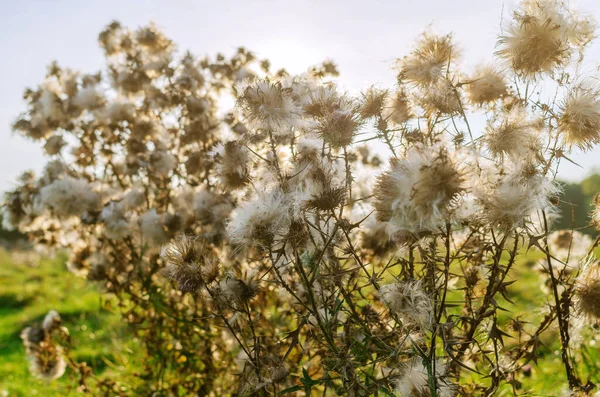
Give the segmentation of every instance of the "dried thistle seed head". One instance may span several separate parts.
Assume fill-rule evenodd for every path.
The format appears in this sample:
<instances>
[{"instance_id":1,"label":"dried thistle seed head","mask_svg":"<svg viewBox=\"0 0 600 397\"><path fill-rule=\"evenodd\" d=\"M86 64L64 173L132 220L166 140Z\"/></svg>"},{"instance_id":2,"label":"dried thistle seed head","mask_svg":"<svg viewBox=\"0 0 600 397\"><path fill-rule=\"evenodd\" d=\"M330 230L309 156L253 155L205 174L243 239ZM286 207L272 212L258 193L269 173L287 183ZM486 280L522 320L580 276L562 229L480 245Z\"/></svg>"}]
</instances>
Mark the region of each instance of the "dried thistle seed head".
<instances>
[{"instance_id":1,"label":"dried thistle seed head","mask_svg":"<svg viewBox=\"0 0 600 397\"><path fill-rule=\"evenodd\" d=\"M571 268L570 270L579 268L579 262L585 257L586 257L592 245L592 239L587 235L585 235L578 231L564 230L559 230L548 235L548 243L551 254L561 262L565 262L567 266Z\"/></svg>"},{"instance_id":2,"label":"dried thistle seed head","mask_svg":"<svg viewBox=\"0 0 600 397\"><path fill-rule=\"evenodd\" d=\"M536 168L528 163L518 165L515 169L503 171L494 170L491 174L480 180L473 182L475 196L480 210L478 214L482 221L492 227L506 231L525 226L531 221L531 215L540 210L544 210L551 215L555 210L549 199L557 193L558 188L554 181L541 174Z\"/></svg>"},{"instance_id":3,"label":"dried thistle seed head","mask_svg":"<svg viewBox=\"0 0 600 397\"><path fill-rule=\"evenodd\" d=\"M85 86L78 90L76 94L70 98L70 103L74 106L80 109L95 110L99 109L105 105L106 100L103 94L96 85L98 83L92 83L91 85Z\"/></svg>"},{"instance_id":4,"label":"dried thistle seed head","mask_svg":"<svg viewBox=\"0 0 600 397\"><path fill-rule=\"evenodd\" d=\"M194 152L189 153L187 159L184 164L188 177L192 177L199 176L204 173L207 168L207 159L205 153L203 152L194 151Z\"/></svg>"},{"instance_id":5,"label":"dried thistle seed head","mask_svg":"<svg viewBox=\"0 0 600 397\"><path fill-rule=\"evenodd\" d=\"M500 37L498 55L507 60L515 71L524 77L532 79L542 73L550 73L569 62L572 53L576 50L581 50L594 38L595 24L590 18L581 16L569 8L567 4L561 1L545 0L522 0L518 10L514 12L513 19L506 30L506 34Z\"/></svg>"},{"instance_id":6,"label":"dried thistle seed head","mask_svg":"<svg viewBox=\"0 0 600 397\"><path fill-rule=\"evenodd\" d=\"M409 325L413 325L425 330L431 329L433 320L434 306L432 299L427 294L423 288L420 281L402 281L391 284L388 284L381 287L381 297L392 313L399 316Z\"/></svg>"},{"instance_id":7,"label":"dried thistle seed head","mask_svg":"<svg viewBox=\"0 0 600 397\"><path fill-rule=\"evenodd\" d=\"M324 115L321 119L315 132L328 144L335 148L339 148L347 146L351 144L362 123L362 121L354 109L354 105L347 101L342 103L340 107Z\"/></svg>"},{"instance_id":8,"label":"dried thistle seed head","mask_svg":"<svg viewBox=\"0 0 600 397\"><path fill-rule=\"evenodd\" d=\"M307 229L307 225L303 222L299 221L295 219L292 219L289 227L287 235L285 236L286 244L292 247L302 247L307 241L309 235L309 231Z\"/></svg>"},{"instance_id":9,"label":"dried thistle seed head","mask_svg":"<svg viewBox=\"0 0 600 397\"><path fill-rule=\"evenodd\" d=\"M181 212L171 213L167 213L163 214L162 220L164 225L164 229L166 233L169 237L173 237L178 234L180 230L184 230L190 223L189 215L185 211L185 209L180 207L175 209Z\"/></svg>"},{"instance_id":10,"label":"dried thistle seed head","mask_svg":"<svg viewBox=\"0 0 600 397\"><path fill-rule=\"evenodd\" d=\"M102 116L103 121L107 124L113 124L113 125L121 123L124 121L130 122L134 121L136 109L134 105L130 102L126 101L117 101L112 103L104 109L104 113Z\"/></svg>"},{"instance_id":11,"label":"dried thistle seed head","mask_svg":"<svg viewBox=\"0 0 600 397\"><path fill-rule=\"evenodd\" d=\"M374 117L381 114L382 109L388 94L386 90L377 89L371 86L363 95L360 108L358 110L362 118L367 118Z\"/></svg>"},{"instance_id":12,"label":"dried thistle seed head","mask_svg":"<svg viewBox=\"0 0 600 397\"><path fill-rule=\"evenodd\" d=\"M375 221L372 216L371 216L360 229L360 239L362 248L370 252L370 254L376 257L381 257L393 250L396 246L395 242L390 237L386 223Z\"/></svg>"},{"instance_id":13,"label":"dried thistle seed head","mask_svg":"<svg viewBox=\"0 0 600 397\"><path fill-rule=\"evenodd\" d=\"M337 91L334 84L326 84L322 85L319 85L308 91L307 96L302 109L306 115L316 118L320 118L334 111L340 107L340 102L342 98Z\"/></svg>"},{"instance_id":14,"label":"dried thistle seed head","mask_svg":"<svg viewBox=\"0 0 600 397\"><path fill-rule=\"evenodd\" d=\"M277 190L263 194L259 194L251 200L242 203L232 212L230 221L227 226L227 230L231 243L238 245L248 247L256 246L261 247L267 247L280 241L288 232L291 220L289 201L287 195L280 190Z\"/></svg>"},{"instance_id":15,"label":"dried thistle seed head","mask_svg":"<svg viewBox=\"0 0 600 397\"><path fill-rule=\"evenodd\" d=\"M81 178L77 179L69 176L66 176L61 179L57 179L49 185L45 186L40 190L41 202L51 210L59 217L80 216L87 211L96 211L100 209L101 201L101 196L92 187L89 182Z\"/></svg>"},{"instance_id":16,"label":"dried thistle seed head","mask_svg":"<svg viewBox=\"0 0 600 397\"><path fill-rule=\"evenodd\" d=\"M537 120L531 120L526 108L521 106L514 106L510 110L500 113L495 120L490 120L487 125L483 139L486 146L489 151L494 158L502 159L506 156L516 159L524 159L536 156L541 147L540 132L543 127Z\"/></svg>"},{"instance_id":17,"label":"dried thistle seed head","mask_svg":"<svg viewBox=\"0 0 600 397\"><path fill-rule=\"evenodd\" d=\"M26 350L26 354L30 364L30 372L35 376L43 379L49 381L59 378L64 374L66 367L62 348L54 342L51 336L54 331L60 327L60 317L56 311L50 311L45 317L42 323L41 327L37 325L25 328L20 335Z\"/></svg>"},{"instance_id":18,"label":"dried thistle seed head","mask_svg":"<svg viewBox=\"0 0 600 397\"><path fill-rule=\"evenodd\" d=\"M130 155L134 155L146 153L148 150L148 148L144 142L134 137L131 138L126 141L126 149L128 154Z\"/></svg>"},{"instance_id":19,"label":"dried thistle seed head","mask_svg":"<svg viewBox=\"0 0 600 397\"><path fill-rule=\"evenodd\" d=\"M167 177L171 171L172 171L177 167L178 161L175 155L169 152L162 150L158 150L151 153L150 158L150 167L154 175L158 177Z\"/></svg>"},{"instance_id":20,"label":"dried thistle seed head","mask_svg":"<svg viewBox=\"0 0 600 397\"><path fill-rule=\"evenodd\" d=\"M593 88L578 87L573 90L570 90L567 97L561 105L561 113L558 121L561 134L565 142L569 146L575 146L583 150L588 150L600 142L600 90Z\"/></svg>"},{"instance_id":21,"label":"dried thistle seed head","mask_svg":"<svg viewBox=\"0 0 600 397\"><path fill-rule=\"evenodd\" d=\"M592 204L593 208L593 209L590 216L591 218L591 224L598 230L600 230L600 193L594 196L594 199Z\"/></svg>"},{"instance_id":22,"label":"dried thistle seed head","mask_svg":"<svg viewBox=\"0 0 600 397\"><path fill-rule=\"evenodd\" d=\"M165 264L165 274L176 283L178 288L182 291L192 293L197 292L203 285L208 284L214 281L218 274L218 259L207 244L195 238L183 235L176 238L162 249L161 257Z\"/></svg>"},{"instance_id":23,"label":"dried thistle seed head","mask_svg":"<svg viewBox=\"0 0 600 397\"><path fill-rule=\"evenodd\" d=\"M152 208L139 216L138 221L141 231L142 238L146 241L152 244L163 244L168 238L163 220L160 214L156 210L156 208Z\"/></svg>"},{"instance_id":24,"label":"dried thistle seed head","mask_svg":"<svg viewBox=\"0 0 600 397\"><path fill-rule=\"evenodd\" d=\"M501 98L507 94L508 87L507 87L505 79L502 73L492 66L479 66L476 70L467 87L469 98L472 104L481 106Z\"/></svg>"},{"instance_id":25,"label":"dried thistle seed head","mask_svg":"<svg viewBox=\"0 0 600 397\"><path fill-rule=\"evenodd\" d=\"M168 50L172 46L172 42L153 24L137 29L135 36L136 41L141 45L148 51L152 53L161 53Z\"/></svg>"},{"instance_id":26,"label":"dried thistle seed head","mask_svg":"<svg viewBox=\"0 0 600 397\"><path fill-rule=\"evenodd\" d=\"M42 342L46 337L46 332L44 328L37 325L33 325L22 330L20 336L24 344L27 349L34 348Z\"/></svg>"},{"instance_id":27,"label":"dried thistle seed head","mask_svg":"<svg viewBox=\"0 0 600 397\"><path fill-rule=\"evenodd\" d=\"M42 327L46 332L50 333L57 329L60 326L61 322L61 317L56 311L52 310L47 313L47 314L44 318L43 322L42 323Z\"/></svg>"},{"instance_id":28,"label":"dried thistle seed head","mask_svg":"<svg viewBox=\"0 0 600 397\"><path fill-rule=\"evenodd\" d=\"M325 60L321 65L314 66L309 69L309 73L316 78L320 79L324 78L328 76L337 77L339 74L337 66L334 62L330 60Z\"/></svg>"},{"instance_id":29,"label":"dried thistle seed head","mask_svg":"<svg viewBox=\"0 0 600 397\"><path fill-rule=\"evenodd\" d=\"M415 357L410 360L402 364L400 370L401 374L400 378L396 384L396 390L401 396L418 397L430 397L430 380L428 369L424 366L422 357ZM449 381L447 368L442 359L437 359L435 363L435 377L434 381L437 396L443 397L454 397L457 393L457 387Z\"/></svg>"},{"instance_id":30,"label":"dried thistle seed head","mask_svg":"<svg viewBox=\"0 0 600 397\"><path fill-rule=\"evenodd\" d=\"M313 197L307 201L306 206L309 209L323 211L330 211L338 207L343 204L346 198L346 187L339 187L327 186L321 191L319 195Z\"/></svg>"},{"instance_id":31,"label":"dried thistle seed head","mask_svg":"<svg viewBox=\"0 0 600 397\"><path fill-rule=\"evenodd\" d=\"M76 249L73 249L66 264L68 270L74 274L81 277L85 277L90 269L89 259L92 254L91 247L87 245Z\"/></svg>"},{"instance_id":32,"label":"dried thistle seed head","mask_svg":"<svg viewBox=\"0 0 600 397\"><path fill-rule=\"evenodd\" d=\"M479 282L481 274L481 268L478 266L470 266L465 269L464 276L466 285L470 288L472 288Z\"/></svg>"},{"instance_id":33,"label":"dried thistle seed head","mask_svg":"<svg viewBox=\"0 0 600 397\"><path fill-rule=\"evenodd\" d=\"M443 114L452 115L457 114L463 111L461 99L461 91L447 78L441 78L434 84L424 88L419 101L426 113L427 117L430 117L439 113Z\"/></svg>"},{"instance_id":34,"label":"dried thistle seed head","mask_svg":"<svg viewBox=\"0 0 600 397\"><path fill-rule=\"evenodd\" d=\"M125 214L126 208L121 203L111 202L103 208L100 217L104 225L104 233L109 239L120 240L130 235L131 229L128 219Z\"/></svg>"},{"instance_id":35,"label":"dried thistle seed head","mask_svg":"<svg viewBox=\"0 0 600 397\"><path fill-rule=\"evenodd\" d=\"M510 320L509 324L509 328L515 332L519 333L517 334L523 334L521 333L525 332L525 328L526 322L521 320L521 316L518 317Z\"/></svg>"},{"instance_id":36,"label":"dried thistle seed head","mask_svg":"<svg viewBox=\"0 0 600 397\"><path fill-rule=\"evenodd\" d=\"M365 319L367 323L372 324L381 324L382 318L381 313L377 311L374 307L368 304L364 306L363 307L361 313L362 315Z\"/></svg>"},{"instance_id":37,"label":"dried thistle seed head","mask_svg":"<svg viewBox=\"0 0 600 397\"><path fill-rule=\"evenodd\" d=\"M142 141L149 137L153 136L157 131L157 127L154 120L151 119L147 116L137 117L136 119L131 127L131 136Z\"/></svg>"},{"instance_id":38,"label":"dried thistle seed head","mask_svg":"<svg viewBox=\"0 0 600 397\"><path fill-rule=\"evenodd\" d=\"M268 368L270 380L275 383L281 382L283 381L288 377L289 373L289 366L285 363L280 363L280 364L272 366Z\"/></svg>"},{"instance_id":39,"label":"dried thistle seed head","mask_svg":"<svg viewBox=\"0 0 600 397\"><path fill-rule=\"evenodd\" d=\"M247 165L249 160L248 151L246 148L235 141L230 141L221 146L220 146L215 149L216 157L219 162L218 171L222 179L225 188L230 189L235 189L243 187L250 182L250 173Z\"/></svg>"},{"instance_id":40,"label":"dried thistle seed head","mask_svg":"<svg viewBox=\"0 0 600 397\"><path fill-rule=\"evenodd\" d=\"M227 299L239 306L245 306L250 300L256 296L259 290L259 284L258 280L252 277L249 277L245 279L239 278L230 273L229 272L219 284L221 294Z\"/></svg>"},{"instance_id":41,"label":"dried thistle seed head","mask_svg":"<svg viewBox=\"0 0 600 397\"><path fill-rule=\"evenodd\" d=\"M410 106L410 102L404 90L400 90L393 94L387 95L381 114L383 120L394 125L401 125L413 117Z\"/></svg>"},{"instance_id":42,"label":"dried thistle seed head","mask_svg":"<svg viewBox=\"0 0 600 397\"><path fill-rule=\"evenodd\" d=\"M425 230L433 230L450 219L455 204L461 195L466 189L465 172L444 146L439 144L430 147L420 144L416 144L408 149L404 158L392 160L390 170L379 176L374 191L375 201L374 205L377 212L377 220L388 223L397 231L419 232Z\"/></svg>"},{"instance_id":43,"label":"dried thistle seed head","mask_svg":"<svg viewBox=\"0 0 600 397\"><path fill-rule=\"evenodd\" d=\"M281 82L264 79L238 85L236 89L237 93L238 105L242 111L247 121L256 129L262 129L270 131L277 135L285 135L290 133L292 128L297 124L300 112L300 108L293 98L291 90L282 86Z\"/></svg>"},{"instance_id":44,"label":"dried thistle seed head","mask_svg":"<svg viewBox=\"0 0 600 397\"><path fill-rule=\"evenodd\" d=\"M584 315L594 320L600 318L600 268L597 263L591 263L586 266L577 280L575 292L576 304L579 311Z\"/></svg>"},{"instance_id":45,"label":"dried thistle seed head","mask_svg":"<svg viewBox=\"0 0 600 397\"><path fill-rule=\"evenodd\" d=\"M458 57L458 52L453 43L451 35L439 36L427 33L424 33L417 42L415 50L409 55L399 61L399 66L400 72L398 78L401 81L406 81L419 86L427 86L435 83L445 75L448 66L452 61Z\"/></svg>"},{"instance_id":46,"label":"dried thistle seed head","mask_svg":"<svg viewBox=\"0 0 600 397\"><path fill-rule=\"evenodd\" d=\"M30 372L35 376L47 381L51 381L59 378L64 374L67 365L63 355L63 351L60 346L50 343L43 342L35 353L28 354L28 358L30 362Z\"/></svg>"}]
</instances>

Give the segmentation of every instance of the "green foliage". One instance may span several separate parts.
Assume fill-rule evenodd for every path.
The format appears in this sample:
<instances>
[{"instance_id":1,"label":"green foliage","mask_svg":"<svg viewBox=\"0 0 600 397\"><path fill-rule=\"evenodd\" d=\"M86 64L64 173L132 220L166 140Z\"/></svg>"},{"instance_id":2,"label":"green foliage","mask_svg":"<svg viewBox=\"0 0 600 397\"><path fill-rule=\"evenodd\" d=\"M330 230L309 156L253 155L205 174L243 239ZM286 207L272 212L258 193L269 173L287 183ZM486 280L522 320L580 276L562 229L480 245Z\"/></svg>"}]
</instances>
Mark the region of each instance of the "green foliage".
<instances>
[{"instance_id":1,"label":"green foliage","mask_svg":"<svg viewBox=\"0 0 600 397\"><path fill-rule=\"evenodd\" d=\"M61 378L49 384L30 375L19 333L25 327L41 320L48 310L53 309L58 311L71 334L73 356L79 361L84 361L91 366L95 375L101 377L114 370L125 376L131 376L142 367L134 358L140 356L127 328L122 326L119 314L106 309L110 304L102 301L98 290L84 280L77 278L64 268L65 257L61 256L51 259L39 259L37 255L30 253L16 253L12 255L0 249L0 261L3 265L0 269L0 355L0 392L7 391L10 396L28 396L35 392L43 396L63 396L78 386L70 370ZM560 347L557 329L551 328L542 334L541 346L538 352L538 364L531 367L530 376L521 376L513 382L517 390L506 384L498 393L499 396L510 396L516 390L524 395L555 395L566 382L559 353ZM549 302L550 296L541 292L542 279L533 265L541 255L538 251L520 255L517 264L511 273L511 280L521 280L507 287L512 304L502 297L498 301L498 305L508 310L499 312L498 321L504 325L521 316L528 316L545 302ZM302 390L308 392L324 381L313 377L304 369L299 384L280 391L277 395L291 395ZM593 348L582 352L591 363L598 361L598 353ZM449 302L462 300L462 295L457 291L449 295ZM463 380L477 381L478 375L466 372ZM508 338L504 341L509 348L518 342L515 338ZM600 382L599 374L587 373L594 382ZM381 388L382 395L394 395L389 390ZM542 318L543 312L537 312L537 317Z\"/></svg>"},{"instance_id":2,"label":"green foliage","mask_svg":"<svg viewBox=\"0 0 600 397\"><path fill-rule=\"evenodd\" d=\"M0 243L2 242L6 242L11 243L22 240L26 237L21 233L15 230L7 230L2 227L2 216L0 213Z\"/></svg>"},{"instance_id":3,"label":"green foliage","mask_svg":"<svg viewBox=\"0 0 600 397\"><path fill-rule=\"evenodd\" d=\"M64 325L69 329L72 341L71 352L78 362L86 362L92 369L95 375L101 375L116 369L127 374L133 373L129 369L135 367L136 345L129 337L124 337L128 330L122 324L120 315L107 310L109 303L102 300L98 289L93 285L75 276L66 270L64 254L51 259L43 258L32 252L19 252L9 253L0 247L0 396L4 391L10 396L64 396L75 391L78 385L70 368L63 377L51 383L33 377L29 372L23 344L19 336L21 330L34 323L39 323L50 309L59 312Z\"/></svg>"},{"instance_id":4,"label":"green foliage","mask_svg":"<svg viewBox=\"0 0 600 397\"><path fill-rule=\"evenodd\" d=\"M559 209L561 216L556 225L556 229L580 229L585 233L592 233L592 230L588 228L590 219L589 214L592 208L592 204L595 194L600 191L600 174L592 174L579 183L561 183L563 192L560 198Z\"/></svg>"}]
</instances>

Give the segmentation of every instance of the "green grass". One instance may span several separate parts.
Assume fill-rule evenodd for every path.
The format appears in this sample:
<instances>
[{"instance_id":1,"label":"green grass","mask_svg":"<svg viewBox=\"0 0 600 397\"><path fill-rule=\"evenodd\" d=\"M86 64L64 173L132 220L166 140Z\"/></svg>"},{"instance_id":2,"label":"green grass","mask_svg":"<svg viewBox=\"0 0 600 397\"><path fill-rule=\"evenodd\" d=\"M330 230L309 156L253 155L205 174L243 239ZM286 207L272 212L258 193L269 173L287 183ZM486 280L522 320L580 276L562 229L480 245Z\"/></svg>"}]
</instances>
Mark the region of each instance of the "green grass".
<instances>
[{"instance_id":1,"label":"green grass","mask_svg":"<svg viewBox=\"0 0 600 397\"><path fill-rule=\"evenodd\" d=\"M74 394L78 383L73 373L69 368L63 377L51 383L36 378L30 375L23 345L19 336L22 329L34 323L41 321L49 310L56 310L60 315L71 336L73 357L79 362L86 362L96 375L109 371L127 369L128 364L135 355L131 347L130 337L126 337L127 330L121 323L119 314L111 313L105 309L101 294L96 286L71 274L65 267L65 257L61 255L49 259L30 253L26 253L11 255L0 247L0 395L19 396L62 396Z\"/></svg>"},{"instance_id":2,"label":"green grass","mask_svg":"<svg viewBox=\"0 0 600 397\"><path fill-rule=\"evenodd\" d=\"M114 375L113 379L121 380L125 385L131 385L134 380L133 374L139 366L140 353L135 340L122 322L119 313L114 313L106 309L110 302L103 301L107 298L95 285L73 275L65 269L65 256L59 255L51 259L30 253L10 253L0 248L0 396L63 396L76 394L77 378L69 368L63 377L51 383L36 378L29 374L24 348L19 336L22 329L41 320L49 310L57 310L71 334L73 358L79 362L85 362L91 366L95 375ZM532 332L535 324L544 315L540 310L551 297L542 291L542 279L533 267L538 254L532 253L520 256L507 279L518 281L507 288L514 305L501 298L497 303L508 311L499 312L499 320L504 324L512 318L520 317L525 321L533 322L526 328ZM560 345L557 330L553 327L543 334L538 364L533 366L530 377L520 375L517 380L523 384L518 391L519 395L538 396L559 396L566 387L566 378L560 357ZM591 347L586 352L591 363L600 362L600 357L596 348ZM448 295L448 302L460 301L464 298L459 290ZM497 396L513 396L513 391L509 385L498 391ZM505 344L508 348L517 341L513 338L505 338ZM591 381L600 383L600 374L591 374ZM478 381L475 377L465 374L464 380ZM589 377L590 373L583 373L584 382Z\"/></svg>"},{"instance_id":3,"label":"green grass","mask_svg":"<svg viewBox=\"0 0 600 397\"><path fill-rule=\"evenodd\" d=\"M554 300L548 289L543 286L544 278L535 267L536 262L544 256L538 251L534 250L527 253L522 252L518 255L515 263L505 281L516 281L507 287L509 302L498 294L497 303L503 310L498 310L498 320L503 331L510 320L517 318L526 322L525 329L528 333L533 333L546 313L549 305L554 306ZM557 326L555 324L542 333L540 338L542 345L537 352L537 365L531 361L531 371L528 376L518 375L515 384L519 384L515 392L521 396L563 396L568 389L568 384L563 363L561 359L561 350L560 337ZM600 353L596 347L592 346L588 347L583 346L582 350L575 351L576 369L584 385L589 379L596 384L600 384L600 374L599 370ZM515 395L512 387L506 383L497 391L496 396L511 396ZM504 337L505 348L509 349L519 343L515 333L511 331L512 337ZM469 373L463 373L464 379L476 383L478 380L485 384L489 384L489 379L485 379ZM463 299L460 292L453 291L448 298L459 300ZM586 354L589 365L582 365L582 354ZM528 340L528 336L524 335L522 340Z\"/></svg>"}]
</instances>

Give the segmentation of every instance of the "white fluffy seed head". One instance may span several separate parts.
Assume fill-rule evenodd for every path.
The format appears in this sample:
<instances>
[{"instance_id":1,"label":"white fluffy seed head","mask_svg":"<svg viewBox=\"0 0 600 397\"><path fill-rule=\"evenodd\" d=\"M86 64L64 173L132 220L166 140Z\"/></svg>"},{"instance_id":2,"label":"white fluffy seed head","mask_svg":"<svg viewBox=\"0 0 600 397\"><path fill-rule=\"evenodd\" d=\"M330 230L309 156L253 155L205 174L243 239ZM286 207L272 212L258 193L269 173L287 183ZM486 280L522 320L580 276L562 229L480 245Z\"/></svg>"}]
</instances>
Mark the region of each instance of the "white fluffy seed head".
<instances>
[{"instance_id":1,"label":"white fluffy seed head","mask_svg":"<svg viewBox=\"0 0 600 397\"><path fill-rule=\"evenodd\" d=\"M402 281L385 285L381 287L381 297L392 313L400 317L405 324L419 327L422 330L430 330L433 324L434 306L432 299L428 296L420 281Z\"/></svg>"},{"instance_id":2,"label":"white fluffy seed head","mask_svg":"<svg viewBox=\"0 0 600 397\"><path fill-rule=\"evenodd\" d=\"M466 190L464 171L458 162L441 143L430 147L419 143L409 148L404 158L397 160L392 160L391 169L380 176L374 190L377 219L389 223L394 230L417 232L425 230L433 230L451 220L453 210L462 193Z\"/></svg>"},{"instance_id":3,"label":"white fluffy seed head","mask_svg":"<svg viewBox=\"0 0 600 397\"><path fill-rule=\"evenodd\" d=\"M419 357L414 358L403 364L400 369L400 377L396 385L396 391L400 396L413 397L430 397L429 375L429 371L423 364L423 359ZM454 397L457 393L457 387L447 379L447 368L442 359L436 359L435 364L435 377L436 395L443 397Z\"/></svg>"},{"instance_id":4,"label":"white fluffy seed head","mask_svg":"<svg viewBox=\"0 0 600 397\"><path fill-rule=\"evenodd\" d=\"M597 89L579 87L568 92L567 97L561 105L561 113L559 119L559 126L564 142L569 146L575 146L585 150L591 149L595 144L600 143L600 91Z\"/></svg>"},{"instance_id":5,"label":"white fluffy seed head","mask_svg":"<svg viewBox=\"0 0 600 397\"><path fill-rule=\"evenodd\" d=\"M53 211L57 216L81 216L84 212L98 210L101 203L101 196L93 190L92 186L84 179L78 179L68 176L61 179L56 180L49 185L42 188L40 192L42 203Z\"/></svg>"},{"instance_id":6,"label":"white fluffy seed head","mask_svg":"<svg viewBox=\"0 0 600 397\"><path fill-rule=\"evenodd\" d=\"M262 194L258 194L255 198L241 203L232 213L230 222L227 226L227 232L230 240L233 244L246 247L259 246L268 246L281 240L287 233L291 223L289 201L287 196L280 190L274 190L274 191Z\"/></svg>"}]
</instances>

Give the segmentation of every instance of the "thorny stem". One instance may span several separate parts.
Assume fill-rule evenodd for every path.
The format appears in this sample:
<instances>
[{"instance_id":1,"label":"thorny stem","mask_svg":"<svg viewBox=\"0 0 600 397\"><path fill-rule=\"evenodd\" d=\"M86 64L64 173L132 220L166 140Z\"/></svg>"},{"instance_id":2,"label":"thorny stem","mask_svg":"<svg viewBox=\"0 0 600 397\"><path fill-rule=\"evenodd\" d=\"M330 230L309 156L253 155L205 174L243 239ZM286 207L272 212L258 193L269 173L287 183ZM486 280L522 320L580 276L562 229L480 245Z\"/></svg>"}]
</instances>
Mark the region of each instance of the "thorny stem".
<instances>
[{"instance_id":1,"label":"thorny stem","mask_svg":"<svg viewBox=\"0 0 600 397\"><path fill-rule=\"evenodd\" d=\"M571 365L568 351L569 337L569 322L568 303L569 299L567 295L563 301L559 295L558 288L558 281L555 276L552 264L552 260L550 255L547 236L548 236L548 228L547 219L545 211L542 211L545 235L544 236L544 248L550 276L552 289L555 302L555 308L557 312L557 318L559 325L559 331L561 342L561 359L562 359L569 384L570 389L574 389L581 386L581 382L577 377Z\"/></svg>"},{"instance_id":2,"label":"thorny stem","mask_svg":"<svg viewBox=\"0 0 600 397\"><path fill-rule=\"evenodd\" d=\"M510 257L505 270L501 274L499 280L498 277L500 260L504 245L509 235L505 235L500 242L496 244L496 252L494 256L491 274L483 301L475 316L470 321L469 330L466 335L465 340L460 346L456 355L454 365L462 358L469 346L473 343L475 334L479 326L486 316L489 306L492 302L494 297L515 261L517 253L519 238L515 232L515 239L513 248L510 253Z\"/></svg>"}]
</instances>

